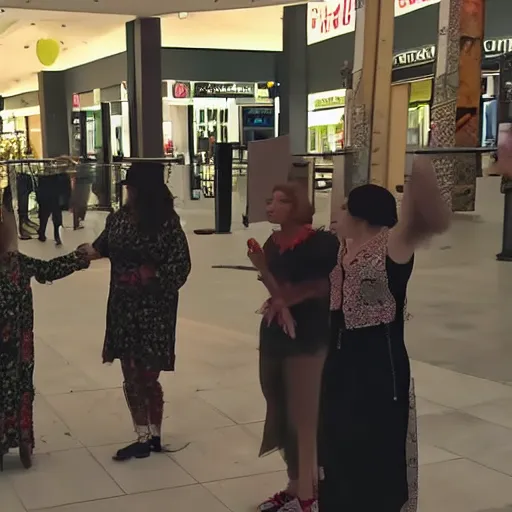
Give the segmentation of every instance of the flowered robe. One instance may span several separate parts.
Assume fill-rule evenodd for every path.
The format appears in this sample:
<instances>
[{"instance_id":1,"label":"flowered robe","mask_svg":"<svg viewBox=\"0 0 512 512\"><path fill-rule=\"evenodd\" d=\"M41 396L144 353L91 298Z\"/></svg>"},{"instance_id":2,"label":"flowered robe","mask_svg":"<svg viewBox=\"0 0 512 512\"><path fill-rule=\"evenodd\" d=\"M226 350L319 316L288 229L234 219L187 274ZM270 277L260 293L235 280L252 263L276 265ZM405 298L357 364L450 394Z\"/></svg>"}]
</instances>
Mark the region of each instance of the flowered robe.
<instances>
[{"instance_id":1,"label":"flowered robe","mask_svg":"<svg viewBox=\"0 0 512 512\"><path fill-rule=\"evenodd\" d=\"M89 264L83 255L74 253L47 261L35 259L16 252L11 252L0 260L0 455L5 454L11 448L18 447L21 443L34 447L33 414L34 387L33 382L34 360L33 303L31 280L33 276L39 283L46 283L63 278L78 270L87 268Z\"/></svg>"}]
</instances>

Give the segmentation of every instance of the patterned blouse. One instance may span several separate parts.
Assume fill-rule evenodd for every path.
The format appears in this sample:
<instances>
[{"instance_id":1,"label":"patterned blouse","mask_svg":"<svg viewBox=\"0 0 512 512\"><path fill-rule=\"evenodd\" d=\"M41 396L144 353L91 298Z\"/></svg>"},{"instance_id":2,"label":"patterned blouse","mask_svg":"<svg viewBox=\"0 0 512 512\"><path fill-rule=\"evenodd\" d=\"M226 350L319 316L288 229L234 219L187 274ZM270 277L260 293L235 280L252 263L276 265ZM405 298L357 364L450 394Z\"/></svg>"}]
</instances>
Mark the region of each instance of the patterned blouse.
<instances>
[{"instance_id":1,"label":"patterned blouse","mask_svg":"<svg viewBox=\"0 0 512 512\"><path fill-rule=\"evenodd\" d=\"M389 235L389 229L383 229L380 233L367 242L350 262L345 262L346 250L346 245L341 243L338 258L338 263L331 274L331 311L343 310L346 329L354 329L392 323L396 316L396 303L389 287L386 265L387 255L387 243Z\"/></svg>"}]
</instances>

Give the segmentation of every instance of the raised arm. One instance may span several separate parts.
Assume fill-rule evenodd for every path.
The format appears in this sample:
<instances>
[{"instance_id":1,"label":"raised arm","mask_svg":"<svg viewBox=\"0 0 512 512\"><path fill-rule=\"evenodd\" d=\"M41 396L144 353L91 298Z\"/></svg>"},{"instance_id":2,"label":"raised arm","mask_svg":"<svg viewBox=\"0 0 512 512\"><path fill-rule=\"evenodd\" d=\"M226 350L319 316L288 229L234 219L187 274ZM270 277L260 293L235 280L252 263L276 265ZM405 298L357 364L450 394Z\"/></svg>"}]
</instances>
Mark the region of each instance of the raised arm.
<instances>
[{"instance_id":1,"label":"raised arm","mask_svg":"<svg viewBox=\"0 0 512 512\"><path fill-rule=\"evenodd\" d=\"M413 170L409 181L405 186L398 225L391 230L388 242L388 256L397 263L402 264L409 262L415 250L420 244L433 235L442 233L449 228L451 216L450 202L448 198L452 190L440 187L433 167L431 158L426 156L416 156L413 162Z\"/></svg>"},{"instance_id":2,"label":"raised arm","mask_svg":"<svg viewBox=\"0 0 512 512\"><path fill-rule=\"evenodd\" d=\"M79 270L85 269L89 267L89 259L85 253L81 251L76 251L67 255L55 258L48 261L32 258L22 254L19 255L22 271L30 276L35 278L38 282L43 284L52 282L66 277Z\"/></svg>"}]
</instances>

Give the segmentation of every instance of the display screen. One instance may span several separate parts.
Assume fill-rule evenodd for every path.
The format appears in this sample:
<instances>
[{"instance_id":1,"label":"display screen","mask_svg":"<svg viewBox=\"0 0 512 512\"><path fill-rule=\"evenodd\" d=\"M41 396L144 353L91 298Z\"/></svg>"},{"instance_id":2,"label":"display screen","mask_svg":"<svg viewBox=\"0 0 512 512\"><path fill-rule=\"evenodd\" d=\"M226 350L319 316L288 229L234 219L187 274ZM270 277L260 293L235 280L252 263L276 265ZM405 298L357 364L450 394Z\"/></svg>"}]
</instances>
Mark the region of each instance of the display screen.
<instances>
[{"instance_id":1,"label":"display screen","mask_svg":"<svg viewBox=\"0 0 512 512\"><path fill-rule=\"evenodd\" d=\"M243 124L244 128L274 128L275 118L274 112L274 108L264 107L244 107L243 110Z\"/></svg>"}]
</instances>

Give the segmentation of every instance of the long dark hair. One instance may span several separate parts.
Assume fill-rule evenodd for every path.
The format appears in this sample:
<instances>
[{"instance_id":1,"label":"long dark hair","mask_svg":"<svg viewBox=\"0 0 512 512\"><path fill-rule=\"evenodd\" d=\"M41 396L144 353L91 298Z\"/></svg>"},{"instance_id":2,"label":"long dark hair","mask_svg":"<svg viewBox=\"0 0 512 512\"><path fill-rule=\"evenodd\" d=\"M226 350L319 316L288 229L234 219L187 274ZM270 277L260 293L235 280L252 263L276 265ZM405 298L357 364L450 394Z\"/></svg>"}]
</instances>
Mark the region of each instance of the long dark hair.
<instances>
[{"instance_id":1,"label":"long dark hair","mask_svg":"<svg viewBox=\"0 0 512 512\"><path fill-rule=\"evenodd\" d=\"M167 223L179 218L174 208L174 198L171 192L164 182L153 187L141 187L136 189L131 205L139 230L144 234L153 237L159 234Z\"/></svg>"}]
</instances>

